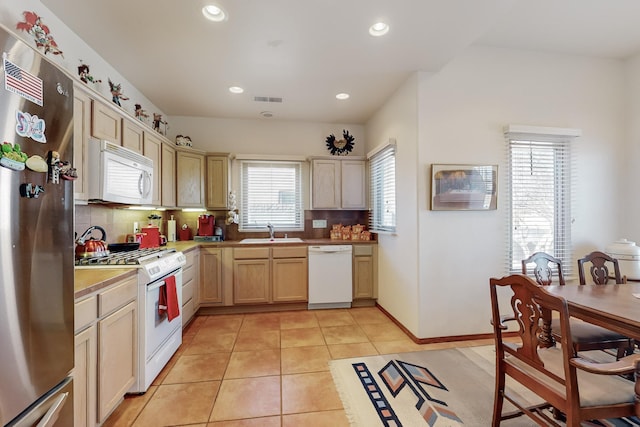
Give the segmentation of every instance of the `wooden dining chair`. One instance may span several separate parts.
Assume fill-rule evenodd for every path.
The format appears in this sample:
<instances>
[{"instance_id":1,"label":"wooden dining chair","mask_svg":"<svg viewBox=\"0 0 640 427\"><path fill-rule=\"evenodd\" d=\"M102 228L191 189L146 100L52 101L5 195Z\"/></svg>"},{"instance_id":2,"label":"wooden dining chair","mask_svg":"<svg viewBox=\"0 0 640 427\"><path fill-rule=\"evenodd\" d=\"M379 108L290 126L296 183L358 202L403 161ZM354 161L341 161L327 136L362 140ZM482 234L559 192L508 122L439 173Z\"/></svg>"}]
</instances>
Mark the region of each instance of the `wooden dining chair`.
<instances>
[{"instance_id":1,"label":"wooden dining chair","mask_svg":"<svg viewBox=\"0 0 640 427\"><path fill-rule=\"evenodd\" d=\"M586 285L585 270L585 264L590 266L589 270L590 276L594 284L599 285L603 285L609 283L610 279L610 273L609 266L613 266L614 279L616 284L626 283L626 277L621 275L618 260L600 251L595 251L588 254L582 258L577 260L578 265L579 279L580 285Z\"/></svg>"},{"instance_id":2,"label":"wooden dining chair","mask_svg":"<svg viewBox=\"0 0 640 427\"><path fill-rule=\"evenodd\" d=\"M576 351L605 350L615 350L617 359L633 353L635 341L630 338L602 327L575 319L571 319L573 343ZM561 260L543 252L537 252L522 261L522 274L528 275L527 265L535 264L532 271L538 284L544 286L553 285L553 270L558 276L558 285L565 285ZM552 318L550 322L551 330L547 331L543 330L541 337L542 345L551 346L556 341L560 341L560 330L558 318ZM551 337L550 342L546 342L547 337Z\"/></svg>"},{"instance_id":3,"label":"wooden dining chair","mask_svg":"<svg viewBox=\"0 0 640 427\"><path fill-rule=\"evenodd\" d=\"M618 418L636 415L634 387L640 387L640 378L637 385L620 375L635 373L640 376L640 355L632 355L611 363L599 363L584 359L578 356L572 343L573 338L567 303L565 299L548 292L527 276L516 274L499 279L490 278L490 289L493 331L496 350L496 375L492 426L497 427L504 420L526 415L540 425L578 427L583 420ZM541 348L538 338L543 318L543 309L550 311L559 318L561 340L559 347ZM507 376L540 397L545 402L532 406L522 398L522 391L507 386ZM561 424L551 416L550 408L556 408L564 414L567 424ZM502 413L505 399L517 408L516 412ZM508 330L517 332L518 339L506 338L502 334ZM513 329L506 326L513 321Z\"/></svg>"}]
</instances>

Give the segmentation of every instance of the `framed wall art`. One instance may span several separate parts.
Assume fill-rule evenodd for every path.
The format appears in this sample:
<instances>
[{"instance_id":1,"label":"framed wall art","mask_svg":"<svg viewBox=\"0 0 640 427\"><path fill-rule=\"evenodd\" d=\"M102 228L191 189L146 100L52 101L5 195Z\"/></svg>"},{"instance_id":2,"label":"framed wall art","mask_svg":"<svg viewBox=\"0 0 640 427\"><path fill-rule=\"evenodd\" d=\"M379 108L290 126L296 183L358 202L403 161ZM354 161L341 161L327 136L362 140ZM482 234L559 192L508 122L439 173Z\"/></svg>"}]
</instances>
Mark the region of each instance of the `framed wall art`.
<instances>
[{"instance_id":1,"label":"framed wall art","mask_svg":"<svg viewBox=\"0 0 640 427\"><path fill-rule=\"evenodd\" d=\"M497 210L497 165L472 165L450 164L432 164L431 183L431 210Z\"/></svg>"}]
</instances>

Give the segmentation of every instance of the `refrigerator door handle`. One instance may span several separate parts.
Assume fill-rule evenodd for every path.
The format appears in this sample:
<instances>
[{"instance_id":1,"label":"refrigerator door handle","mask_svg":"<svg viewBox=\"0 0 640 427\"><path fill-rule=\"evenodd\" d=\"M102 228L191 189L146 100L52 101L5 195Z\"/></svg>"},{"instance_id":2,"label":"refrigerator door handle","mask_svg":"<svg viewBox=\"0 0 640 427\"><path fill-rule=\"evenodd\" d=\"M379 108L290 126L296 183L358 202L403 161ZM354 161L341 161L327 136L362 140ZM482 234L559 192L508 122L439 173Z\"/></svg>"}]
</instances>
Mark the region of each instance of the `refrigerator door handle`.
<instances>
[{"instance_id":1,"label":"refrigerator door handle","mask_svg":"<svg viewBox=\"0 0 640 427\"><path fill-rule=\"evenodd\" d=\"M36 426L37 427L49 427L54 426L55 422L57 421L61 411L70 392L65 392L56 398L52 405L47 412Z\"/></svg>"}]
</instances>

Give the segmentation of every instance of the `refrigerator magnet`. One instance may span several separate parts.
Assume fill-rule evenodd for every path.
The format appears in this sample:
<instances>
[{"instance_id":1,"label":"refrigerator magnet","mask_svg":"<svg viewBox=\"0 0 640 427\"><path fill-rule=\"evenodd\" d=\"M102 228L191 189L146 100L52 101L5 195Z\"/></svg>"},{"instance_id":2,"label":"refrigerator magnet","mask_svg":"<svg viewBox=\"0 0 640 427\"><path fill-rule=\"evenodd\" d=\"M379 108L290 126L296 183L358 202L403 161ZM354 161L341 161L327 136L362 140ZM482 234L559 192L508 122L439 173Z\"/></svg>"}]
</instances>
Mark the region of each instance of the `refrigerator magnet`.
<instances>
[{"instance_id":1,"label":"refrigerator magnet","mask_svg":"<svg viewBox=\"0 0 640 427\"><path fill-rule=\"evenodd\" d=\"M19 144L12 144L5 141L0 148L1 152L0 165L13 170L21 171L25 169L25 163L28 157L26 153L22 152Z\"/></svg>"},{"instance_id":2,"label":"refrigerator magnet","mask_svg":"<svg viewBox=\"0 0 640 427\"><path fill-rule=\"evenodd\" d=\"M16 110L16 133L20 136L30 138L37 142L46 143L45 129L46 125L45 121L36 115L31 115L30 113Z\"/></svg>"}]
</instances>

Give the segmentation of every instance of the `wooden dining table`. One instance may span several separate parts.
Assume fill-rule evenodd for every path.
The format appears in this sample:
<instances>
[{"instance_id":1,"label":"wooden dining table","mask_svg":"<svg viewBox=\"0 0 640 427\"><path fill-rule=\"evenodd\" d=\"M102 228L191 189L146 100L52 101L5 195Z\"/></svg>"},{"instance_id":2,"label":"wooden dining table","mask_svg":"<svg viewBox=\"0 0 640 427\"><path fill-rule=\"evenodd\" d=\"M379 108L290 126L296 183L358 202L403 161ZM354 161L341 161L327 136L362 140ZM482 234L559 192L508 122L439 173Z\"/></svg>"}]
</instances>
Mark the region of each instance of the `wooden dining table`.
<instances>
[{"instance_id":1,"label":"wooden dining table","mask_svg":"<svg viewBox=\"0 0 640 427\"><path fill-rule=\"evenodd\" d=\"M555 295L565 298L567 302L570 316L578 318L590 323L597 325L622 334L633 339L640 341L640 297L640 283L629 283L625 284L585 285L544 286L546 290Z\"/></svg>"}]
</instances>

